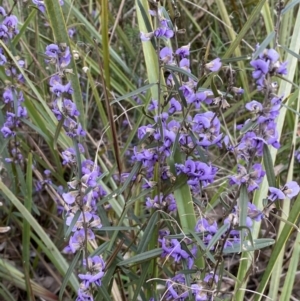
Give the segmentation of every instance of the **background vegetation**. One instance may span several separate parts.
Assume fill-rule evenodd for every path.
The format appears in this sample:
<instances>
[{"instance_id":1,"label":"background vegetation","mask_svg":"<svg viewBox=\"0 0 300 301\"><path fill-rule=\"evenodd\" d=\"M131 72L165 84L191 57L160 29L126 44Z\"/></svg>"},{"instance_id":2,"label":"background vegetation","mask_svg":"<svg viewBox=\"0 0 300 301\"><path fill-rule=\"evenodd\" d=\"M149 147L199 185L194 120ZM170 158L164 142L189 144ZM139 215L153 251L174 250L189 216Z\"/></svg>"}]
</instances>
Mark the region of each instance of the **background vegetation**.
<instances>
[{"instance_id":1,"label":"background vegetation","mask_svg":"<svg viewBox=\"0 0 300 301\"><path fill-rule=\"evenodd\" d=\"M166 294L167 281L180 271L191 277L186 286L189 292L186 300L299 300L299 266L300 242L299 227L300 197L276 202L276 206L267 209L268 186L280 187L292 180L299 182L298 144L299 78L298 63L299 55L300 1L254 0L245 1L229 0L177 0L172 1L120 0L77 1L65 0L62 6L55 0L44 0L45 14L38 9L37 2L4 0L2 5L6 12L17 16L19 32L6 42L2 36L0 45L8 61L0 67L0 89L1 99L0 126L6 122L6 113L12 109L5 103L4 92L9 87L22 92L28 117L22 119L15 136L8 139L0 135L1 176L0 187L0 300L76 300L80 283L78 274L85 269L83 262L89 256L100 255L106 262L101 286L93 286L92 293L94 300L178 300ZM200 88L216 91L226 88L229 76L223 71L217 76L205 71L205 64L218 57L222 59L223 66L230 66L236 73L235 86L244 88L244 95L228 98L230 107L220 110L221 132L238 140L240 133L236 126L251 118L249 111L245 110L245 104L253 99L263 103L265 95L257 93L255 81L251 76L253 69L250 63L257 43L263 46L259 50L275 47L282 61L288 61L288 74L274 79L278 85L277 95L285 97L276 124L281 146L278 150L269 146L260 159L267 173L257 191L249 193L228 184L228 178L236 173L238 163L224 148L198 149L191 156L209 156L209 161L219 170L213 182L196 195L191 194L185 178L176 176L174 181L161 181L159 167L155 165L154 186L145 188L146 171L141 168L141 162L132 161L135 146L140 149L154 142L138 138L138 127L154 123L154 113L147 110L152 99L169 100L170 90L164 83L170 73L176 74L180 80L186 80L188 74L176 66L171 70L159 63L159 47L172 46L174 51L179 47L190 44L190 69ZM73 227L78 221L80 210L70 225L66 225L67 208L63 194L70 190L69 182L75 179L82 182L80 164L84 159L90 159L100 167L101 175L96 179L106 193L97 199L97 206L102 228L95 231L96 238L74 254L66 254L62 252L69 243ZM79 139L86 153L81 154L76 139L70 138L52 111L54 98L50 91L49 79L55 73L72 82L73 91L72 98L80 114L78 120L87 134ZM266 214L263 221L254 223L245 245L239 245L226 253L222 246L227 229L221 227L225 218L230 214L238 198L241 200L240 211L245 213L236 227L240 232L249 230L243 222L246 217L248 199ZM160 229L169 229L169 238L180 240L183 249L190 255L190 238L197 245L198 251L192 271L168 257L163 257L158 235ZM161 9L174 27L176 39L165 41L154 38L149 42L141 42L140 32L148 33L159 27L159 20L149 14L148 9ZM51 43L70 47L72 59L67 69L61 71L46 63L45 49ZM196 221L203 217L216 221L221 226L209 246L205 245L201 236L194 232ZM170 216L163 207L158 210L145 208L147 197L153 199L161 193L165 196L173 192L178 211ZM205 287L206 297L196 296L190 288L195 283L203 283L204 275L209 272L220 275L218 280ZM168 163L175 176L175 163L181 163L188 157L176 143L170 154ZM75 148L76 165L63 165L62 152L71 147ZM24 78L23 83L6 72L13 68ZM14 149L23 156L17 163L4 160L14 156ZM184 121L187 116L178 112L178 120ZM210 105L203 105L203 112L210 109ZM183 95L180 99L183 108L185 102ZM178 84L172 88L178 92Z\"/></svg>"}]
</instances>

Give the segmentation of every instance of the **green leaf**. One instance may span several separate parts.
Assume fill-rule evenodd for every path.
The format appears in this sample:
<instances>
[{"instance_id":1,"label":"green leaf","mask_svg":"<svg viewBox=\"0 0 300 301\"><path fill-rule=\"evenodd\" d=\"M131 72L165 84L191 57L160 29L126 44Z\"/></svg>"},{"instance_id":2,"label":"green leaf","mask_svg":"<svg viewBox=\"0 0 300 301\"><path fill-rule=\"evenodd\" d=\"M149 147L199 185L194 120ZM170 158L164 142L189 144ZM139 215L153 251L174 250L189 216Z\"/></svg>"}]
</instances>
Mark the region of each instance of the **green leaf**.
<instances>
[{"instance_id":1,"label":"green leaf","mask_svg":"<svg viewBox=\"0 0 300 301\"><path fill-rule=\"evenodd\" d=\"M31 21L35 16L37 12L37 9L32 9L30 13L26 20L23 24L19 31L19 32L14 38L13 37L12 44L15 48L21 38L24 34L25 32L28 28Z\"/></svg>"},{"instance_id":2,"label":"green leaf","mask_svg":"<svg viewBox=\"0 0 300 301\"><path fill-rule=\"evenodd\" d=\"M77 252L68 268L67 272L64 277L60 288L59 295L59 300L63 300L63 295L65 291L67 285L71 276L75 270L77 264L81 255L81 251L77 251Z\"/></svg>"},{"instance_id":3,"label":"green leaf","mask_svg":"<svg viewBox=\"0 0 300 301\"><path fill-rule=\"evenodd\" d=\"M207 251L212 249L213 246L219 241L222 236L223 235L227 232L229 228L228 224L225 224L220 228L218 230L213 236L208 245L206 249Z\"/></svg>"},{"instance_id":4,"label":"green leaf","mask_svg":"<svg viewBox=\"0 0 300 301\"><path fill-rule=\"evenodd\" d=\"M149 90L152 86L157 85L153 83L151 84L149 84L138 89L136 89L136 90L119 97L110 102L111 105L125 99L127 99L133 96L138 95L145 91Z\"/></svg>"},{"instance_id":5,"label":"green leaf","mask_svg":"<svg viewBox=\"0 0 300 301\"><path fill-rule=\"evenodd\" d=\"M264 144L263 153L263 161L269 186L272 187L276 187L275 175L274 170L273 164L269 148L266 144Z\"/></svg>"},{"instance_id":6,"label":"green leaf","mask_svg":"<svg viewBox=\"0 0 300 301\"><path fill-rule=\"evenodd\" d=\"M290 10L296 5L299 3L300 3L300 0L295 0L290 2L284 7L284 8L281 12L281 14L282 16Z\"/></svg>"},{"instance_id":7,"label":"green leaf","mask_svg":"<svg viewBox=\"0 0 300 301\"><path fill-rule=\"evenodd\" d=\"M27 294L28 301L29 300L33 300L32 296L33 296L32 288L31 286L29 273L30 271L30 225L28 221L24 218L23 224L22 247L22 257L24 269ZM29 212L31 212L32 206L32 189L33 185L32 180L32 154L30 153L29 152L28 156L26 176L26 195L24 205L28 211Z\"/></svg>"},{"instance_id":8,"label":"green leaf","mask_svg":"<svg viewBox=\"0 0 300 301\"><path fill-rule=\"evenodd\" d=\"M248 205L249 199L246 185L242 183L240 191L240 195L237 202L239 215L239 226L241 227L246 226L246 222L248 210ZM241 235L241 237L244 237L243 232L242 230Z\"/></svg>"},{"instance_id":9,"label":"green leaf","mask_svg":"<svg viewBox=\"0 0 300 301\"><path fill-rule=\"evenodd\" d=\"M269 246L275 243L275 240L273 239L254 239L252 244L250 240L247 240L245 241L241 244L235 244L231 247L228 247L223 250L223 254L240 253L242 249L242 251L246 251L246 252L258 250Z\"/></svg>"},{"instance_id":10,"label":"green leaf","mask_svg":"<svg viewBox=\"0 0 300 301\"><path fill-rule=\"evenodd\" d=\"M164 67L166 70L170 70L174 72L177 72L181 74L185 75L190 78L191 78L196 81L198 82L199 79L194 75L190 72L186 71L186 70L176 66L170 65L164 65Z\"/></svg>"},{"instance_id":11,"label":"green leaf","mask_svg":"<svg viewBox=\"0 0 300 301\"><path fill-rule=\"evenodd\" d=\"M251 15L247 17L247 21L246 22L243 26L239 33L231 44L222 58L222 59L226 59L230 57L236 48L240 43L247 33L252 26L253 23L258 20L262 8L266 0L261 0L252 11Z\"/></svg>"},{"instance_id":12,"label":"green leaf","mask_svg":"<svg viewBox=\"0 0 300 301\"><path fill-rule=\"evenodd\" d=\"M133 256L131 258L121 261L123 262L118 263L118 266L134 265L157 257L161 255L162 254L162 250L161 248L157 248L149 251L144 252L144 253Z\"/></svg>"},{"instance_id":13,"label":"green leaf","mask_svg":"<svg viewBox=\"0 0 300 301\"><path fill-rule=\"evenodd\" d=\"M137 254L143 253L146 250L149 243L154 230L156 225L157 225L158 220L158 216L159 216L158 212L154 212L151 217L147 223L147 226L139 243L137 251Z\"/></svg>"}]
</instances>

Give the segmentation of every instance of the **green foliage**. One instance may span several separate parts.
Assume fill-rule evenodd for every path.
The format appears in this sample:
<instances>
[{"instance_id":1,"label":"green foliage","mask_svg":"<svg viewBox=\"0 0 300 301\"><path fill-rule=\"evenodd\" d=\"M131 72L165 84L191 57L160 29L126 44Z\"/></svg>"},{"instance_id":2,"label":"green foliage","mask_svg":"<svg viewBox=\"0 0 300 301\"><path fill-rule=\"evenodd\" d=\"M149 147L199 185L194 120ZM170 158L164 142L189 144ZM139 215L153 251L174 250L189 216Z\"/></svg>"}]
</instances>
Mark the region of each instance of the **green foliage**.
<instances>
[{"instance_id":1,"label":"green foliage","mask_svg":"<svg viewBox=\"0 0 300 301\"><path fill-rule=\"evenodd\" d=\"M266 206L269 187L280 187L290 180L299 181L299 164L294 158L299 145L299 85L298 66L300 43L299 36L300 18L299 1L286 1L279 18L274 13L278 1L232 1L226 0L208 1L205 9L202 0L149 1L145 0L77 1L65 0L61 7L58 0L45 0L44 15L31 1L15 2L11 0L1 4L18 17L18 33L8 42L0 37L0 46L8 62L0 66L0 127L5 123L7 112L17 113L17 101L15 93L11 106L4 102L3 92L9 87L23 92L28 118L19 118L21 125L16 128L16 135L6 140L0 133L0 221L1 238L0 259L0 295L3 300L16 300L15 289L21 300L75 300L81 281L77 274L92 273L86 266L89 257L98 255L106 261L100 287L93 286L94 300L166 300L168 280L180 272L185 277L189 300L195 300L191 284L202 283L207 272L220 277L206 286L214 300L291 300L297 298L295 276L299 271L299 227L300 197ZM275 47L282 61L288 60L288 74L276 77L278 85L277 95L283 95L283 104L276 122L281 148L277 150L265 144L261 160L266 174L257 191L251 192L244 183L239 187L228 185L228 178L237 174L237 164L247 164L221 147L204 148L196 144L197 138L192 132L189 116L212 109L221 121L222 138L227 136L230 145L238 142L244 134L259 127L257 120L252 120L239 131L236 126L251 118L250 113L244 109L245 103L255 99L263 104L265 95L259 94L251 77L249 60L257 58L269 47ZM65 224L71 210L64 200L64 193L75 190L84 183L81 165L88 158L101 169L101 175L96 180L107 194L97 198L97 212L102 224L95 231L95 240L85 241L76 254L62 254L74 232L82 226L86 232L89 222L82 219L82 213L88 205L81 203L73 214L72 222ZM172 97L176 97L182 106L181 112L173 116L180 125L167 159L168 171L162 169L157 158L153 179L147 179L148 170L143 168L143 161L133 162L132 156L136 152L159 147L165 142L153 140L151 130L163 132L163 122L160 117L155 121L154 116L168 111ZM49 80L53 73L59 74L65 83L70 81L74 90L71 97L80 113L77 120L86 132L86 136L78 139L69 137L64 127L65 115L58 121L52 110L56 99L52 94ZM184 174L178 175L176 169L189 158L200 161L219 169L214 182L201 186L201 193L194 194ZM202 103L199 110L192 107L180 88L189 78L193 79L199 92L211 89L214 101L208 105ZM52 64L46 64L45 47L54 43L63 47L69 47L72 55L68 69L57 70ZM170 63L161 62L159 49L168 46L175 50L191 42L190 71L177 66L178 56ZM173 40L154 38L141 42L140 33L151 33L159 26L160 18L151 16L149 9L155 11L159 6L171 29L178 30ZM176 240L187 256L183 263L176 262L171 253L163 257L162 238L160 230L166 231L167 248L172 240ZM177 210L175 214L167 212L168 206L146 208L145 204L162 195L162 204L170 193L174 194ZM207 231L196 231L197 221L203 218L217 221L220 226L207 243ZM248 202L252 203L266 215L264 221L255 221L251 230L247 224L249 212ZM205 65L219 56L229 71L207 72ZM227 81L234 71L235 86L245 89L244 97L227 90ZM194 148L186 150L178 140L183 132L190 135ZM74 146L74 164L63 164L63 151ZM242 238L241 242L227 247L231 229L237 231ZM41 280L36 271L40 266L44 275L52 279L53 287L49 288ZM7 66L12 67L25 79L23 83L8 75ZM9 163L4 159L13 157L14 151L22 154L21 164ZM88 199L93 187L80 190L79 197ZM151 124L143 138L139 139L139 127ZM288 249L291 262L287 270L283 265ZM230 103L226 109L215 100L223 98ZM154 98L159 103L153 112L148 107ZM167 82L170 73L175 81L171 89ZM256 263L263 269L257 276L254 271ZM222 283L227 278L231 284L224 290ZM73 38L68 35L70 29L77 30ZM237 208L238 218L232 217L233 208ZM195 260L190 269L187 257ZM162 180L163 172L168 173L168 180ZM198 251L197 255L192 254L194 244ZM45 169L51 171L50 177L43 173ZM20 58L26 62L24 68L19 62ZM86 151L81 153L79 142ZM0 14L0 23L5 19Z\"/></svg>"}]
</instances>

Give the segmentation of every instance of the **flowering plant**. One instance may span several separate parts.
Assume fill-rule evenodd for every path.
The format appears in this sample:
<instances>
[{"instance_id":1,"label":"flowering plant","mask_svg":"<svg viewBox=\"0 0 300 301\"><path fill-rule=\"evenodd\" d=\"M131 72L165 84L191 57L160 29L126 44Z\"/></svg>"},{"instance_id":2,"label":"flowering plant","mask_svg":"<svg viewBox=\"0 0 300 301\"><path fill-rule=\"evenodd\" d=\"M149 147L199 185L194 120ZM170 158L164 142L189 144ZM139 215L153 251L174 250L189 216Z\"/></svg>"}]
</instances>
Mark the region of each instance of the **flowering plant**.
<instances>
[{"instance_id":1,"label":"flowering plant","mask_svg":"<svg viewBox=\"0 0 300 301\"><path fill-rule=\"evenodd\" d=\"M195 3L172 1L164 6L158 1L99 1L92 5L83 0L77 3L66 0L34 0L26 3L7 1L0 6L0 41L1 149L0 180L1 209L0 273L1 281L0 294L6 300L143 300L285 300L298 298L295 281L299 263L299 214L300 210L298 118L299 104L295 73L300 46L297 30L300 21L296 1L284 5L280 0L272 11L265 1L232 10L239 20L229 18L230 0L215 1L201 16ZM266 12L275 11L274 25ZM287 268L284 255L292 262ZM262 24L270 31L266 37ZM251 26L253 35L245 35Z\"/></svg>"}]
</instances>

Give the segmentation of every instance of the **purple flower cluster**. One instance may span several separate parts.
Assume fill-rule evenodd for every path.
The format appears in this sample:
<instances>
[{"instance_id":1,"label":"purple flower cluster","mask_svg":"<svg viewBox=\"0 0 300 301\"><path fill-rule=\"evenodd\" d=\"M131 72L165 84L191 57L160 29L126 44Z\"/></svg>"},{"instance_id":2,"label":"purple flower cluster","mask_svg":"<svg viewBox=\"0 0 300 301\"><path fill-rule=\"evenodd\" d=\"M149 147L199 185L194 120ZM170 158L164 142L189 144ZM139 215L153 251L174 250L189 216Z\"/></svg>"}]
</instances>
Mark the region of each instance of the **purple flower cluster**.
<instances>
[{"instance_id":1,"label":"purple flower cluster","mask_svg":"<svg viewBox=\"0 0 300 301\"><path fill-rule=\"evenodd\" d=\"M239 213L236 205L233 210L229 215L224 221L224 224L230 226L230 231L227 235L222 235L224 240L226 236L226 240L223 248L233 247L231 246L237 245L241 243L240 230L235 230L235 227L238 226L239 218ZM204 235L201 238L205 245L208 246L218 230L218 226L216 221L210 220L203 217L198 220L195 229L195 233L201 233ZM263 217L263 213L257 209L255 205L249 202L248 203L248 208L246 222L246 226L251 230L253 225L253 221L260 221ZM211 246L210 250L214 250L214 246Z\"/></svg>"},{"instance_id":2,"label":"purple flower cluster","mask_svg":"<svg viewBox=\"0 0 300 301\"><path fill-rule=\"evenodd\" d=\"M182 263L182 260L186 260L187 265L188 269L192 269L192 268L194 264L194 258L195 260L197 254L198 248L195 244L192 245L192 241L190 240L185 240L186 244L191 246L188 250L184 250L181 245L181 241L177 239L170 239L165 237L170 234L169 230L160 230L159 233L159 237L158 241L160 244L163 251L162 255L160 255L164 258L167 258L172 257L176 263Z\"/></svg>"},{"instance_id":3,"label":"purple flower cluster","mask_svg":"<svg viewBox=\"0 0 300 301\"><path fill-rule=\"evenodd\" d=\"M87 242L96 247L95 235L94 231L102 227L101 219L98 215L97 200L106 195L106 191L102 187L97 181L101 174L99 166L95 165L93 161L89 160L84 160L81 164L81 168L82 176L80 180L75 179L67 183L68 184L70 191L66 193L61 193L67 209L65 221L67 226L72 228L69 243L63 250L64 253L73 254L80 250L85 249ZM90 298L89 300L93 300L92 297L93 285L101 286L101 279L104 275L105 264L102 258L98 256L95 256L88 259L87 265L84 259L83 264L87 273L78 274L78 276L82 281L79 288L77 300L88 300L86 298ZM75 165L76 153L74 149L70 148L64 152L64 164L68 164ZM81 212L78 217L77 212Z\"/></svg>"},{"instance_id":4,"label":"purple flower cluster","mask_svg":"<svg viewBox=\"0 0 300 301\"><path fill-rule=\"evenodd\" d=\"M48 64L54 65L59 71L58 74L54 74L49 80L50 90L54 96L54 100L52 104L52 110L58 120L62 120L64 129L69 137L74 138L80 136L85 136L86 134L81 125L76 118L79 116L79 112L76 107L75 103L69 98L73 93L73 89L70 81L64 83L64 79L63 74L61 71L67 67L71 61L71 54L68 46L62 45L51 44L46 47L45 53L48 58L44 61Z\"/></svg>"},{"instance_id":5,"label":"purple flower cluster","mask_svg":"<svg viewBox=\"0 0 300 301\"><path fill-rule=\"evenodd\" d=\"M147 41L151 40L152 37L169 39L173 37L174 36L174 32L169 26L169 21L163 17L161 10L158 10L158 17L160 22L160 26L153 31L148 33L144 33L142 32L140 33L140 37L142 41ZM157 13L153 11L150 11L151 14L156 17L156 15Z\"/></svg>"},{"instance_id":6,"label":"purple flower cluster","mask_svg":"<svg viewBox=\"0 0 300 301\"><path fill-rule=\"evenodd\" d=\"M47 63L54 64L52 65L57 65L58 69L59 71L60 69L58 68L66 68L69 64L71 61L71 55L69 47L64 44L60 44L59 46L55 44L51 44L47 46L46 47L45 55L48 57L45 61Z\"/></svg>"},{"instance_id":7,"label":"purple flower cluster","mask_svg":"<svg viewBox=\"0 0 300 301\"><path fill-rule=\"evenodd\" d=\"M8 163L12 163L21 164L23 161L23 157L18 140L16 137L18 131L22 129L23 125L22 120L23 119L28 117L27 109L23 106L24 98L23 93L16 88L13 84L16 81L22 84L24 81L22 74L18 73L18 68L23 68L25 65L25 61L16 56L18 67L11 63L3 50L0 46L0 66L4 66L6 74L10 81L3 90L2 97L2 102L4 103L5 115L5 121L0 130L4 138L9 139L10 141L10 157L4 159ZM0 13L1 17L0 26L0 39L7 43L19 33L17 26L18 24L18 20L16 16L12 14L8 15L3 7L0 6ZM14 139L10 138L14 137Z\"/></svg>"},{"instance_id":8,"label":"purple flower cluster","mask_svg":"<svg viewBox=\"0 0 300 301\"><path fill-rule=\"evenodd\" d=\"M18 26L18 20L16 16L11 14L9 15L8 16L4 8L0 6L0 15L2 15L2 17L0 23L0 39L4 41L4 43L6 43L19 33ZM1 50L0 52L1 54Z\"/></svg>"},{"instance_id":9,"label":"purple flower cluster","mask_svg":"<svg viewBox=\"0 0 300 301\"><path fill-rule=\"evenodd\" d=\"M181 301L189 299L189 289L190 289L195 301L205 301L212 300L212 296L211 289L212 285L216 285L220 278L212 273L208 273L210 274L206 274L203 280L199 280L192 284L188 288L186 281L186 276L182 274L178 274L169 280L167 281L166 285L165 300L181 300Z\"/></svg>"},{"instance_id":10,"label":"purple flower cluster","mask_svg":"<svg viewBox=\"0 0 300 301\"><path fill-rule=\"evenodd\" d=\"M82 281L80 285L80 287L78 291L78 295L76 301L80 301L93 300L92 289L93 285L97 287L101 286L101 280L105 273L104 268L105 270L105 263L102 258L102 257L95 255L97 256L89 257L88 257L87 261L85 258L83 261L83 265L86 269L86 273L84 274L79 274L78 276Z\"/></svg>"},{"instance_id":11,"label":"purple flower cluster","mask_svg":"<svg viewBox=\"0 0 300 301\"><path fill-rule=\"evenodd\" d=\"M208 184L212 183L214 179L218 169L217 168L207 164L199 161L195 161L191 159L187 159L184 164L175 164L177 172L177 175L182 174L180 173L187 175L188 179L187 182L189 185L192 191L196 194L200 193L202 187L206 187Z\"/></svg>"},{"instance_id":12,"label":"purple flower cluster","mask_svg":"<svg viewBox=\"0 0 300 301\"><path fill-rule=\"evenodd\" d=\"M252 76L257 85L258 92L263 93L263 97L257 97L246 104L245 108L250 118L236 127L242 132L235 142L232 137L222 135L219 111L227 108L229 98L243 94L245 90L234 86L234 77L228 85L227 92L222 92L212 87L208 88L199 88L199 84L191 73L190 45L185 45L179 48L174 52L168 41L164 44L165 40L172 38L174 32L170 21L165 19L159 11L149 13L159 19L158 28L149 33L141 33L140 37L143 42L160 38L158 53L161 68L171 70L166 79L166 84L171 93L163 100L152 99L146 109L154 120L153 124L147 124L139 127L137 137L144 142L140 147L133 147L132 163L140 162L142 166L141 174L144 181L143 188L151 189L157 184L154 180L154 172L159 165L161 186L172 182L177 176L184 175L194 197L202 197L203 190L216 181L218 169L208 160L203 163L203 158L209 158L209 150L222 148L224 144L228 151L233 154L237 163L237 171L228 177L229 185L236 189L237 196L235 200L239 200L240 189L235 188L244 184L249 195L258 189L266 173L261 164L257 160L261 161L265 146L280 147L279 136L276 127L276 121L282 104L283 96L276 95L277 84L272 80L273 76L287 74L287 62L280 62L278 53L273 49L266 49L249 63L253 68ZM208 289L212 289L211 283L218 283L218 276L211 273L202 280L188 288L185 279L191 275L178 274L167 282L164 298L168 300L186 300L191 292L195 300L212 300L212 295ZM167 230L160 230L159 244L162 249L162 257L171 260L184 268L192 269L197 252L197 245L191 240L185 239L181 241L177 239L166 237L171 233ZM224 248L230 248L240 244L244 237L240 236L247 233L239 229L240 209L234 203L232 211L224 221L222 230L228 231L219 238L223 243ZM215 250L215 246L211 243L219 229L216 221L203 217L198 220L194 231L201 234L201 239L210 250ZM157 196L146 197L146 207L172 212L170 204L176 209L176 201L172 194L165 196L159 190ZM298 183L291 181L280 189L270 186L268 199L273 202L287 197L292 198L298 194L300 189ZM255 205L249 202L245 226L251 231L254 221L261 221L264 215ZM203 73L218 72L226 74L227 67L223 65L220 57L215 59L203 65ZM182 154L181 162L175 162L175 175L171 173L168 158L175 154L175 148L180 149ZM181 72L174 71L174 66L181 68ZM217 106L220 110L212 111L213 106Z\"/></svg>"},{"instance_id":13,"label":"purple flower cluster","mask_svg":"<svg viewBox=\"0 0 300 301\"><path fill-rule=\"evenodd\" d=\"M242 184L246 184L248 192L251 192L259 188L259 184L261 183L263 178L266 172L262 170L262 167L260 163L257 163L252 166L252 169L248 172L246 168L242 165L238 165L237 171L237 175L233 176L230 177L230 179L229 184L232 185L236 184L240 185Z\"/></svg>"},{"instance_id":14,"label":"purple flower cluster","mask_svg":"<svg viewBox=\"0 0 300 301\"><path fill-rule=\"evenodd\" d=\"M100 229L102 226L101 221L97 213L97 200L106 195L106 194L101 185L97 183L97 179L101 176L100 168L94 164L94 162L90 160L83 161L81 166L82 174L80 181L76 180L68 182L68 185L71 190L67 193L63 193L62 196L68 208L66 215L66 225L70 227L78 210L82 211L81 212L72 229L72 235L70 239L69 244L64 250L65 253L74 253L83 247L83 243L87 240L92 242L95 238L95 236L92 229ZM87 228L87 239L85 236Z\"/></svg>"},{"instance_id":15,"label":"purple flower cluster","mask_svg":"<svg viewBox=\"0 0 300 301\"><path fill-rule=\"evenodd\" d=\"M173 194L170 194L164 197L161 193L160 197L159 197L156 195L153 200L149 197L146 198L146 207L147 209L151 209L151 208L163 210L167 212L174 213L176 213L177 207L175 199Z\"/></svg>"},{"instance_id":16,"label":"purple flower cluster","mask_svg":"<svg viewBox=\"0 0 300 301\"><path fill-rule=\"evenodd\" d=\"M283 200L286 198L290 198L290 199L298 195L300 190L300 188L297 182L293 181L291 181L287 183L280 189L274 187L270 187L269 190L270 193L267 199L273 202L277 200Z\"/></svg>"},{"instance_id":17,"label":"purple flower cluster","mask_svg":"<svg viewBox=\"0 0 300 301\"><path fill-rule=\"evenodd\" d=\"M269 77L277 74L280 75L287 75L287 62L279 62L279 56L278 52L274 49L266 49L261 53L260 53L257 59L251 61L250 64L254 69L251 76L255 79L259 90L269 89ZM259 49L259 44L257 44L256 49Z\"/></svg>"}]
</instances>

